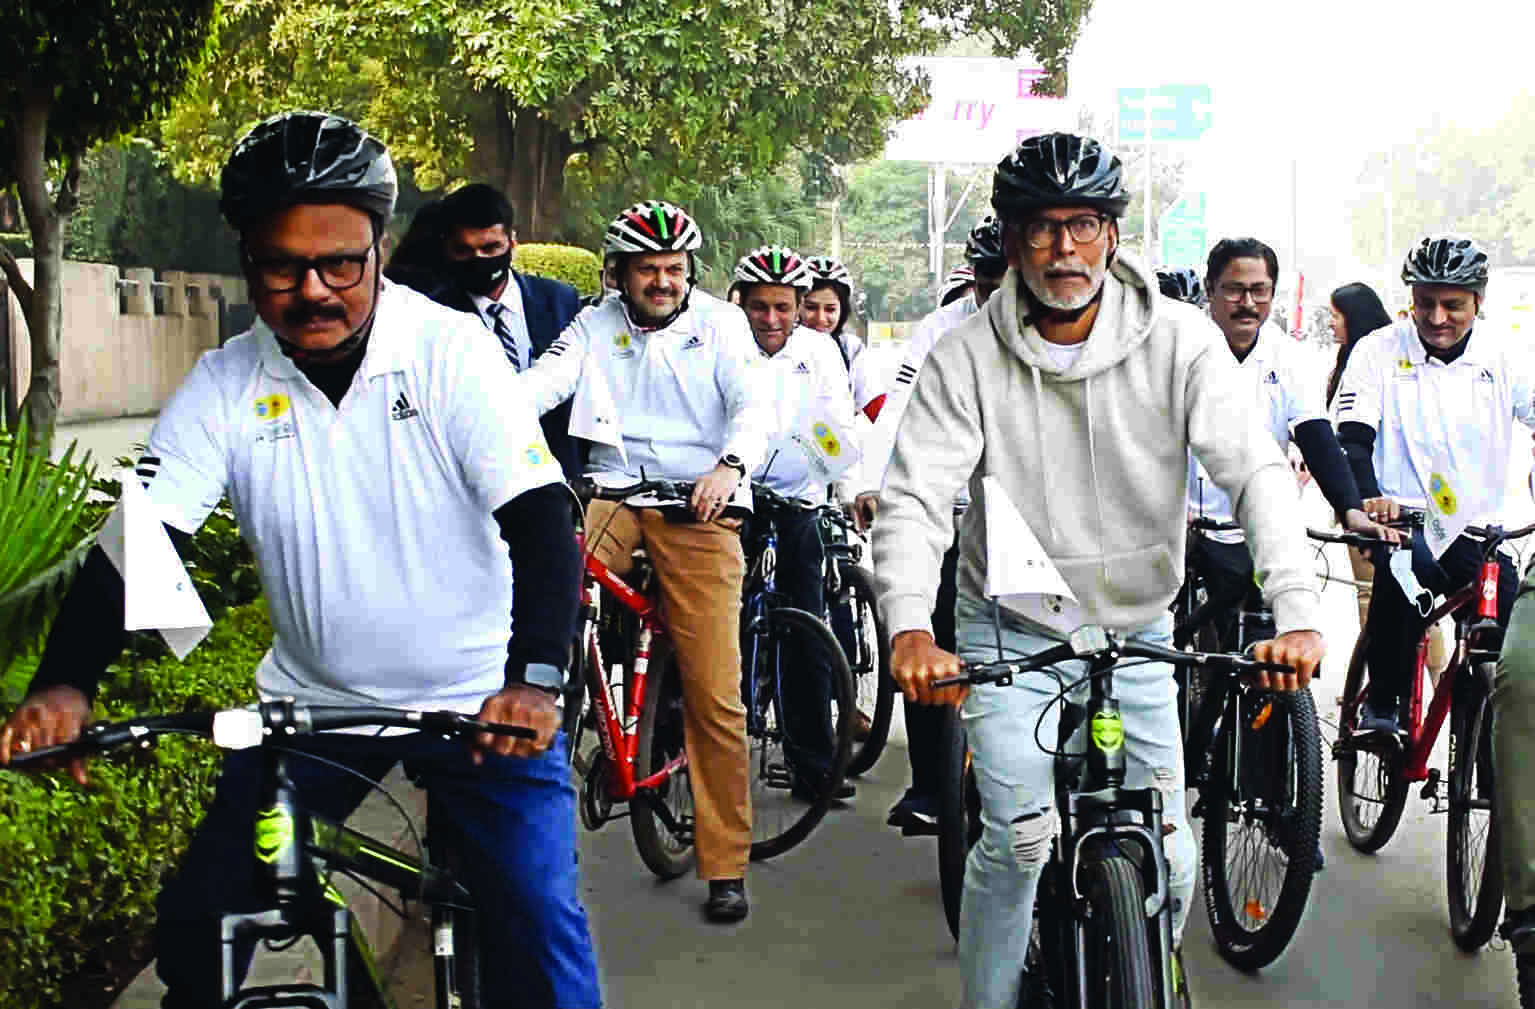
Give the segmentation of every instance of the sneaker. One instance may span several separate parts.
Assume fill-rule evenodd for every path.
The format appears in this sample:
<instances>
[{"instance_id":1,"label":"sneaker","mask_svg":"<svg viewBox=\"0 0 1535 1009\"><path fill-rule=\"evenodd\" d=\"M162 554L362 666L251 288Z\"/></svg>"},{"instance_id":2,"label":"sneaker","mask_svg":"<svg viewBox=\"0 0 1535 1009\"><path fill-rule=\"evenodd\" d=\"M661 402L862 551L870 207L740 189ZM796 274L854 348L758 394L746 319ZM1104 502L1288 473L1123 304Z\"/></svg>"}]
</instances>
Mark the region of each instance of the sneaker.
<instances>
[{"instance_id":1,"label":"sneaker","mask_svg":"<svg viewBox=\"0 0 1535 1009\"><path fill-rule=\"evenodd\" d=\"M1363 732L1380 732L1394 734L1398 732L1399 728L1395 711L1390 709L1382 710L1376 707L1367 699L1360 709L1358 731Z\"/></svg>"},{"instance_id":2,"label":"sneaker","mask_svg":"<svg viewBox=\"0 0 1535 1009\"><path fill-rule=\"evenodd\" d=\"M1181 945L1174 948L1171 954L1170 963L1175 1009L1192 1009L1192 1000L1187 975L1182 957Z\"/></svg>"},{"instance_id":3,"label":"sneaker","mask_svg":"<svg viewBox=\"0 0 1535 1009\"><path fill-rule=\"evenodd\" d=\"M900 828L903 836L936 836L938 832L937 802L934 797L908 789L901 799L891 810L887 819L887 825Z\"/></svg>"},{"instance_id":4,"label":"sneaker","mask_svg":"<svg viewBox=\"0 0 1535 1009\"><path fill-rule=\"evenodd\" d=\"M743 879L709 880L709 895L704 907L705 916L709 921L717 923L731 923L743 920L749 914L749 905Z\"/></svg>"}]
</instances>

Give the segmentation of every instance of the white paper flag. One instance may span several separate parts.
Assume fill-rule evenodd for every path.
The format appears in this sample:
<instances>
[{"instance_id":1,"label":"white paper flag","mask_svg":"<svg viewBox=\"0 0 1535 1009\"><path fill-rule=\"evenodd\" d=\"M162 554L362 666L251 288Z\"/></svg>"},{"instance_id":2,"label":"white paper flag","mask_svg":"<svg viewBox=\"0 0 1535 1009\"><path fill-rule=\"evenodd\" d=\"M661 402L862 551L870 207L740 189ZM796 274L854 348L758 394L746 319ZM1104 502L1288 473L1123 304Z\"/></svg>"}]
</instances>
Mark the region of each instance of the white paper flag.
<instances>
[{"instance_id":1,"label":"white paper flag","mask_svg":"<svg viewBox=\"0 0 1535 1009\"><path fill-rule=\"evenodd\" d=\"M811 414L810 419L802 421L790 436L791 440L807 458L812 476L817 483L829 483L839 478L859 461L860 455L856 442L845 429L828 415Z\"/></svg>"},{"instance_id":2,"label":"white paper flag","mask_svg":"<svg viewBox=\"0 0 1535 1009\"><path fill-rule=\"evenodd\" d=\"M626 466L627 458L618 409L607 379L596 359L596 355L589 351L583 366L581 377L571 403L571 414L568 429L569 435L616 448ZM629 335L625 332L621 336L623 349L629 349Z\"/></svg>"},{"instance_id":3,"label":"white paper flag","mask_svg":"<svg viewBox=\"0 0 1535 1009\"><path fill-rule=\"evenodd\" d=\"M213 624L146 491L131 468L119 472L123 495L99 535L98 542L125 582L125 630L157 630L178 659L184 659L208 633Z\"/></svg>"},{"instance_id":4,"label":"white paper flag","mask_svg":"<svg viewBox=\"0 0 1535 1009\"><path fill-rule=\"evenodd\" d=\"M987 557L986 594L997 598L1000 604L1038 623L1068 633L1088 621L1073 592L1053 564L1030 527L995 477L986 475L983 479L984 506L986 513Z\"/></svg>"}]
</instances>

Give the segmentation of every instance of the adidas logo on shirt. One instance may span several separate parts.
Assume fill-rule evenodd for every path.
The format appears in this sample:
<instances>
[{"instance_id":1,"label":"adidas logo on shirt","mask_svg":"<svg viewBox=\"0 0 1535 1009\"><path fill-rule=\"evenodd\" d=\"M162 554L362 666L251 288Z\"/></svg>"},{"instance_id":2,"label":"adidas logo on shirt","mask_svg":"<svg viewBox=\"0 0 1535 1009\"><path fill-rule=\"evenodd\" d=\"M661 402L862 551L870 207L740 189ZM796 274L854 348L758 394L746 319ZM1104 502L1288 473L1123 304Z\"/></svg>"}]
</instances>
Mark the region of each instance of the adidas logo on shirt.
<instances>
[{"instance_id":1,"label":"adidas logo on shirt","mask_svg":"<svg viewBox=\"0 0 1535 1009\"><path fill-rule=\"evenodd\" d=\"M403 391L393 403L391 411L391 419L397 422L418 416L418 410L411 406Z\"/></svg>"},{"instance_id":2,"label":"adidas logo on shirt","mask_svg":"<svg viewBox=\"0 0 1535 1009\"><path fill-rule=\"evenodd\" d=\"M685 342L682 349L693 349L702 347L704 343L700 335L694 334Z\"/></svg>"},{"instance_id":3,"label":"adidas logo on shirt","mask_svg":"<svg viewBox=\"0 0 1535 1009\"><path fill-rule=\"evenodd\" d=\"M801 360L796 366L794 370L794 374L803 374L807 375L811 373L807 363Z\"/></svg>"},{"instance_id":4,"label":"adidas logo on shirt","mask_svg":"<svg viewBox=\"0 0 1535 1009\"><path fill-rule=\"evenodd\" d=\"M1266 384L1274 385L1278 385L1280 381L1276 371L1270 370L1266 375L1264 380Z\"/></svg>"}]
</instances>

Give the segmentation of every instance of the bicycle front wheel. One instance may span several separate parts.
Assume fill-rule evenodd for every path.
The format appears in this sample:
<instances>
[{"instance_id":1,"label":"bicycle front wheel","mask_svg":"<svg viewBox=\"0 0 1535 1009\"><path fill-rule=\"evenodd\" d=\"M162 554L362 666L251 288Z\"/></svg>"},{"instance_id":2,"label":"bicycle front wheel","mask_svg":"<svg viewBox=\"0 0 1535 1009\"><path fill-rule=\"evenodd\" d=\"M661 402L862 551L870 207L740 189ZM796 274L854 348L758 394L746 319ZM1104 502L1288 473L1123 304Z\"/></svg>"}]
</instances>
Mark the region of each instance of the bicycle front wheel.
<instances>
[{"instance_id":1,"label":"bicycle front wheel","mask_svg":"<svg viewBox=\"0 0 1535 1009\"><path fill-rule=\"evenodd\" d=\"M940 729L939 767L938 838L939 877L945 916L952 935L957 941L966 862L970 850L979 839L981 830L979 794L971 764L966 734L957 708L950 706L944 711Z\"/></svg>"},{"instance_id":2,"label":"bicycle front wheel","mask_svg":"<svg viewBox=\"0 0 1535 1009\"><path fill-rule=\"evenodd\" d=\"M853 747L846 773L856 777L872 768L885 748L892 718L896 688L889 671L889 643L878 611L871 575L863 568L847 562L840 566L843 592L833 605L842 609L849 623L842 628L834 618L833 625L841 642L853 677L856 709Z\"/></svg>"},{"instance_id":3,"label":"bicycle front wheel","mask_svg":"<svg viewBox=\"0 0 1535 1009\"><path fill-rule=\"evenodd\" d=\"M851 750L855 706L852 676L835 636L817 616L797 608L770 608L744 637L742 693L746 709L753 834L750 859L764 860L786 852L804 840L825 815L843 781Z\"/></svg>"},{"instance_id":4,"label":"bicycle front wheel","mask_svg":"<svg viewBox=\"0 0 1535 1009\"><path fill-rule=\"evenodd\" d=\"M1235 701L1236 725L1227 717L1216 742L1217 766L1205 790L1202 873L1208 915L1219 952L1230 964L1244 970L1256 970L1273 962L1284 950L1298 928L1315 872L1321 819L1322 778L1319 728L1314 700L1308 688L1292 693L1242 692ZM1231 769L1231 732L1238 732L1235 749L1238 767Z\"/></svg>"},{"instance_id":5,"label":"bicycle front wheel","mask_svg":"<svg viewBox=\"0 0 1535 1009\"><path fill-rule=\"evenodd\" d=\"M1122 855L1114 855L1084 862L1081 867L1082 887L1090 912L1083 926L1086 931L1086 955L1087 1005L1109 1009L1141 1009L1158 1005L1160 996L1156 983L1148 936L1144 882L1133 861Z\"/></svg>"},{"instance_id":6,"label":"bicycle front wheel","mask_svg":"<svg viewBox=\"0 0 1535 1009\"><path fill-rule=\"evenodd\" d=\"M1489 941L1500 917L1504 897L1502 876L1498 866L1499 836L1494 807L1491 722L1492 708L1487 686L1492 680L1492 670L1482 667L1464 675L1456 686L1451 722L1447 848L1447 885L1452 936L1462 951L1474 952Z\"/></svg>"},{"instance_id":7,"label":"bicycle front wheel","mask_svg":"<svg viewBox=\"0 0 1535 1009\"><path fill-rule=\"evenodd\" d=\"M1368 695L1367 653L1369 638L1368 631L1361 631L1345 679L1335 752L1337 787L1340 818L1350 845L1362 853L1374 853L1389 841L1400 822L1407 795L1408 783L1401 772L1401 753L1398 743L1379 734L1357 735L1360 708Z\"/></svg>"}]
</instances>

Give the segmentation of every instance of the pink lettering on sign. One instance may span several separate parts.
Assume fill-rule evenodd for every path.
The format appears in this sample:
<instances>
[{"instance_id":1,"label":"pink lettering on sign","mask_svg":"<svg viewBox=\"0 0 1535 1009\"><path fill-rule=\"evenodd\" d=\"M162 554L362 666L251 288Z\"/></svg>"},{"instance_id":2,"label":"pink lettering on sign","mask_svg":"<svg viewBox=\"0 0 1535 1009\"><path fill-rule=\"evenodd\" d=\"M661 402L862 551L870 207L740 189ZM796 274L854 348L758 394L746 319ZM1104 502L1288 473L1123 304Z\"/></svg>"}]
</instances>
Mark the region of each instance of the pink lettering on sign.
<instances>
[{"instance_id":1,"label":"pink lettering on sign","mask_svg":"<svg viewBox=\"0 0 1535 1009\"><path fill-rule=\"evenodd\" d=\"M1047 75L1043 68L1029 67L1031 68L1019 68L1017 74L1017 86L1016 97L1021 99L1033 97L1033 83Z\"/></svg>"}]
</instances>

